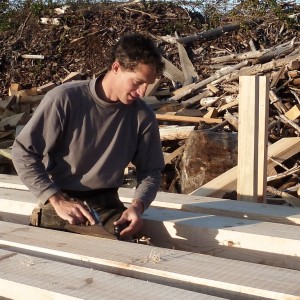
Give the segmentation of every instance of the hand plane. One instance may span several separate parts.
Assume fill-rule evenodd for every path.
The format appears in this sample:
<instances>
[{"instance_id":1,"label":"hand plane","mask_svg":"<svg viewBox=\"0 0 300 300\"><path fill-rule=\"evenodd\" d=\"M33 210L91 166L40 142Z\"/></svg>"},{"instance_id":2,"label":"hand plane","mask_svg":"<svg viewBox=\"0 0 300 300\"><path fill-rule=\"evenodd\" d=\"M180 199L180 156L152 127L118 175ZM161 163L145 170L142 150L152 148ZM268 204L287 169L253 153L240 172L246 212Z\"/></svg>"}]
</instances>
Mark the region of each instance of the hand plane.
<instances>
[{"instance_id":1,"label":"hand plane","mask_svg":"<svg viewBox=\"0 0 300 300\"><path fill-rule=\"evenodd\" d=\"M92 216L96 223L95 225L89 225L83 224L77 225L69 224L65 225L65 229L71 232L87 235L117 240L117 236L114 235L105 229L100 220L97 213L94 209L89 207L89 206L85 201L84 203L85 205Z\"/></svg>"}]
</instances>

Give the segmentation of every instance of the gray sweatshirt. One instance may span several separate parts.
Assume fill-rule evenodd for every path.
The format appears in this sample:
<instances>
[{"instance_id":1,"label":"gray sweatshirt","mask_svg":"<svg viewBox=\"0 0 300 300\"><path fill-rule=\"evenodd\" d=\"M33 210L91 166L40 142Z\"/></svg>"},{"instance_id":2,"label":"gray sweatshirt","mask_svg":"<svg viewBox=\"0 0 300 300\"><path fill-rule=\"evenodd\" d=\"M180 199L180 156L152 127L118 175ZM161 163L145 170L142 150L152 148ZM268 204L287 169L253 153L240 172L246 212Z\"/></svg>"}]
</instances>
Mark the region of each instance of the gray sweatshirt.
<instances>
[{"instance_id":1,"label":"gray sweatshirt","mask_svg":"<svg viewBox=\"0 0 300 300\"><path fill-rule=\"evenodd\" d=\"M96 78L92 80L66 83L48 92L29 121L15 140L12 151L13 162L17 172L23 182L41 203L45 203L51 196L62 189L66 190L83 191L105 188L119 188L123 182L124 170L130 161L136 166L138 187L135 192L134 199L142 199L146 210L154 199L160 186L161 174L164 164L158 127L154 112L146 103L139 99L130 105L126 105L120 102L114 103L108 103L98 98L95 91Z\"/></svg>"}]
</instances>

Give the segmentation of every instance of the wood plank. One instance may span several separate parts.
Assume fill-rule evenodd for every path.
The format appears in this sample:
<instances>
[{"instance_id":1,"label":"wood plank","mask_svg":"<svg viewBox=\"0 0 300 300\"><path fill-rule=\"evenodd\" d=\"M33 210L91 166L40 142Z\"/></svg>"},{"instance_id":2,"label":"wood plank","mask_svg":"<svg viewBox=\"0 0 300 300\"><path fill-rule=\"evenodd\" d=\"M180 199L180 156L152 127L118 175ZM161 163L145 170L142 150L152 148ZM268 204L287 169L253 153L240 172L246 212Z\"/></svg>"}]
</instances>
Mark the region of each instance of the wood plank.
<instances>
[{"instance_id":1,"label":"wood plank","mask_svg":"<svg viewBox=\"0 0 300 300\"><path fill-rule=\"evenodd\" d=\"M168 121L185 122L194 123L198 123L201 121L202 121L209 124L216 123L218 123L217 124L222 122L222 119L212 118L196 117L184 116L174 115L160 114L156 114L156 119L159 120Z\"/></svg>"},{"instance_id":2,"label":"wood plank","mask_svg":"<svg viewBox=\"0 0 300 300\"><path fill-rule=\"evenodd\" d=\"M259 95L258 112L259 116L258 123L258 149L257 172L258 172L257 179L257 202L262 202L266 203L267 189L267 173L268 167L267 163L268 147L268 135L269 101L269 78L265 76L259 76Z\"/></svg>"},{"instance_id":3,"label":"wood plank","mask_svg":"<svg viewBox=\"0 0 300 300\"><path fill-rule=\"evenodd\" d=\"M198 196L193 196L171 193L159 192L156 198L150 206L157 207L180 210L189 212L202 213L239 218L241 219L254 220L278 223L294 225L300 225L300 208L267 204L241 202L237 203L236 201L232 200L215 198ZM0 174L0 218L5 221L17 222L10 219L14 216L18 218L22 216L24 221L19 223L24 224L28 224L28 217L33 209L36 205L36 201L33 195L28 192L24 192L21 190L28 190L26 186L21 182L18 176L2 174ZM135 190L127 188L119 188L120 199L125 203L129 204L133 198ZM4 213L9 214L4 218ZM15 192L13 189L17 189Z\"/></svg>"},{"instance_id":4,"label":"wood plank","mask_svg":"<svg viewBox=\"0 0 300 300\"><path fill-rule=\"evenodd\" d=\"M0 272L0 296L12 299L48 299L67 300L80 299L84 300L95 299L146 299L155 298L159 295L165 299L196 299L224 299L217 297L211 296L168 286L99 271L92 268L87 268L41 258L0 249L0 261L1 265Z\"/></svg>"},{"instance_id":5,"label":"wood plank","mask_svg":"<svg viewBox=\"0 0 300 300\"><path fill-rule=\"evenodd\" d=\"M182 154L184 150L185 145L182 145L179 147L171 153L168 153L167 156L164 157L165 164L167 164L171 163L172 160L176 157Z\"/></svg>"},{"instance_id":6,"label":"wood plank","mask_svg":"<svg viewBox=\"0 0 300 300\"><path fill-rule=\"evenodd\" d=\"M266 76L241 76L239 80L239 117L238 140L238 154L237 177L237 199L242 201L259 202L264 202L266 197L267 145L267 135L268 95L269 94Z\"/></svg>"},{"instance_id":7,"label":"wood plank","mask_svg":"<svg viewBox=\"0 0 300 300\"><path fill-rule=\"evenodd\" d=\"M37 91L40 93L46 93L56 87L56 84L52 82L49 82L41 86L39 86L37 87Z\"/></svg>"},{"instance_id":8,"label":"wood plank","mask_svg":"<svg viewBox=\"0 0 300 300\"><path fill-rule=\"evenodd\" d=\"M12 159L11 149L0 149L0 155L1 155L9 159Z\"/></svg>"},{"instance_id":9,"label":"wood plank","mask_svg":"<svg viewBox=\"0 0 300 300\"><path fill-rule=\"evenodd\" d=\"M185 79L183 85L185 86L197 81L198 81L199 77L192 63L184 46L181 44L177 42L177 45L180 62L182 71L183 71L184 79ZM175 31L175 36L178 40L178 36L176 32Z\"/></svg>"},{"instance_id":10,"label":"wood plank","mask_svg":"<svg viewBox=\"0 0 300 300\"><path fill-rule=\"evenodd\" d=\"M74 80L81 80L81 76L79 72L73 72L69 73L64 79L61 79L61 82L64 83L70 82Z\"/></svg>"},{"instance_id":11,"label":"wood plank","mask_svg":"<svg viewBox=\"0 0 300 300\"><path fill-rule=\"evenodd\" d=\"M300 259L299 255L300 244L298 227L288 225L225 217L210 215L199 213L191 213L173 210L169 210L158 208L150 208L145 212L143 217L144 221L143 234L150 237L153 244L160 247L190 251L197 253L203 253L220 257L286 268L300 270Z\"/></svg>"},{"instance_id":12,"label":"wood plank","mask_svg":"<svg viewBox=\"0 0 300 300\"><path fill-rule=\"evenodd\" d=\"M300 104L297 104L295 105L289 110L285 113L285 117L286 117L291 120L293 121L294 120L298 118L299 118L300 114Z\"/></svg>"},{"instance_id":13,"label":"wood plank","mask_svg":"<svg viewBox=\"0 0 300 300\"><path fill-rule=\"evenodd\" d=\"M152 202L151 207L159 207L197 213L203 213L249 220L253 220L286 224L295 225L300 225L300 208L267 204L243 202L238 203L234 200L214 198L209 197L193 196L162 192L159 192L155 200ZM134 193L133 189L124 188L119 189L120 199L125 203L130 203Z\"/></svg>"},{"instance_id":14,"label":"wood plank","mask_svg":"<svg viewBox=\"0 0 300 300\"><path fill-rule=\"evenodd\" d=\"M11 129L12 127L16 127L19 123L24 117L24 113L19 113L21 114L16 114L9 117L5 118L0 121L0 130Z\"/></svg>"},{"instance_id":15,"label":"wood plank","mask_svg":"<svg viewBox=\"0 0 300 300\"><path fill-rule=\"evenodd\" d=\"M225 217L199 213L195 213L159 208L151 207L143 214L144 224L142 234L150 237L152 242L155 246L172 248L206 254L258 263L262 263L282 267L300 270L300 258L297 253L300 248L300 243L298 231L298 227L289 225L275 223L261 222L262 221ZM11 213L21 213L18 201L4 199L9 197L9 190L7 190L5 198L0 200L0 216L2 220L9 220ZM28 208L28 216L36 205L30 195L26 195L29 199ZM15 191L11 190L11 198L15 197L17 193L25 199L26 197L25 191Z\"/></svg>"},{"instance_id":16,"label":"wood plank","mask_svg":"<svg viewBox=\"0 0 300 300\"><path fill-rule=\"evenodd\" d=\"M234 167L226 172L207 183L203 185L199 188L189 194L194 195L212 197L216 197L221 198L227 192L231 192L236 190L237 182L237 167ZM295 154L299 152L300 144L300 137L292 137L290 138L283 138L268 147L268 156L280 162L282 162ZM268 170L272 169L276 164L276 163L268 158L267 167Z\"/></svg>"},{"instance_id":17,"label":"wood plank","mask_svg":"<svg viewBox=\"0 0 300 300\"><path fill-rule=\"evenodd\" d=\"M241 76L239 79L239 100L238 149L237 181L237 199L242 201L257 202L257 197L258 151L258 117L259 119L258 108L259 98L258 96L259 84L257 76Z\"/></svg>"},{"instance_id":18,"label":"wood plank","mask_svg":"<svg viewBox=\"0 0 300 300\"><path fill-rule=\"evenodd\" d=\"M34 255L40 257L63 262L67 262L84 267L130 277L191 290L216 296L220 296L231 299L299 299L300 287L300 275L299 271L260 265L214 257L200 254L170 249L155 248L150 246L103 239L63 232L3 222L0 222L0 245L10 251L15 251L27 255Z\"/></svg>"},{"instance_id":19,"label":"wood plank","mask_svg":"<svg viewBox=\"0 0 300 300\"><path fill-rule=\"evenodd\" d=\"M162 58L165 64L165 69L164 67L163 75L172 81L176 82L180 82L182 85L184 82L184 76L182 71L180 70L168 60L163 57Z\"/></svg>"},{"instance_id":20,"label":"wood plank","mask_svg":"<svg viewBox=\"0 0 300 300\"><path fill-rule=\"evenodd\" d=\"M160 139L161 141L170 140L184 139L188 138L188 137L193 130L194 130L195 126L177 126L177 124L174 128L174 126L170 126L164 127L159 128L160 135Z\"/></svg>"},{"instance_id":21,"label":"wood plank","mask_svg":"<svg viewBox=\"0 0 300 300\"><path fill-rule=\"evenodd\" d=\"M19 176L15 175L4 174L0 174L0 187L2 188L15 189L24 190L28 190L28 189L23 183L20 179Z\"/></svg>"},{"instance_id":22,"label":"wood plank","mask_svg":"<svg viewBox=\"0 0 300 300\"><path fill-rule=\"evenodd\" d=\"M145 95L144 97L151 96L153 96L159 87L162 81L162 78L159 78L158 80L157 78L153 84L149 84L146 90Z\"/></svg>"},{"instance_id":23,"label":"wood plank","mask_svg":"<svg viewBox=\"0 0 300 300\"><path fill-rule=\"evenodd\" d=\"M11 135L16 131L12 130L8 130L6 131L0 131L0 139L2 139Z\"/></svg>"}]
</instances>

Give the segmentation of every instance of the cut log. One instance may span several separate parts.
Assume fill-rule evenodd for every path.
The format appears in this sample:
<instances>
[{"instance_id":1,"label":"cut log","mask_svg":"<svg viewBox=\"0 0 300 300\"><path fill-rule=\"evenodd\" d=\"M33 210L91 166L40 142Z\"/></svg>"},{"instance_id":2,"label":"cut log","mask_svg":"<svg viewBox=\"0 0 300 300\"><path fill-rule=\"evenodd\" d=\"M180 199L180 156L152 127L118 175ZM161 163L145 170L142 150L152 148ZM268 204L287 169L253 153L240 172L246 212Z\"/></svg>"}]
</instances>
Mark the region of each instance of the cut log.
<instances>
[{"instance_id":1,"label":"cut log","mask_svg":"<svg viewBox=\"0 0 300 300\"><path fill-rule=\"evenodd\" d=\"M237 164L237 134L233 133L221 133L208 131L194 130L189 136L186 142L185 150L182 157L182 163L180 183L181 183L181 192L187 194L193 191L198 187L210 181L228 170Z\"/></svg>"},{"instance_id":2,"label":"cut log","mask_svg":"<svg viewBox=\"0 0 300 300\"><path fill-rule=\"evenodd\" d=\"M193 126L166 126L168 127L163 127L159 128L160 136L161 141L170 140L179 140L188 138L188 137L195 127Z\"/></svg>"},{"instance_id":3,"label":"cut log","mask_svg":"<svg viewBox=\"0 0 300 300\"><path fill-rule=\"evenodd\" d=\"M237 167L232 168L221 175L215 178L189 194L191 195L206 196L211 197L215 197L222 198L226 192L231 192L236 190L237 174ZM281 162L289 158L299 152L300 142L300 137L294 137L292 138L285 138L281 139L268 147L268 157L271 157ZM268 158L268 164L267 166L268 170L274 167L276 163Z\"/></svg>"},{"instance_id":4,"label":"cut log","mask_svg":"<svg viewBox=\"0 0 300 300\"><path fill-rule=\"evenodd\" d=\"M194 35L181 38L177 38L177 42L184 44L190 43L196 41L204 41L214 39L222 35L227 32L229 32L236 31L240 29L240 24L230 24L224 26L208 30L203 32L199 34ZM249 21L244 22L249 26L256 24L257 24L257 22Z\"/></svg>"}]
</instances>

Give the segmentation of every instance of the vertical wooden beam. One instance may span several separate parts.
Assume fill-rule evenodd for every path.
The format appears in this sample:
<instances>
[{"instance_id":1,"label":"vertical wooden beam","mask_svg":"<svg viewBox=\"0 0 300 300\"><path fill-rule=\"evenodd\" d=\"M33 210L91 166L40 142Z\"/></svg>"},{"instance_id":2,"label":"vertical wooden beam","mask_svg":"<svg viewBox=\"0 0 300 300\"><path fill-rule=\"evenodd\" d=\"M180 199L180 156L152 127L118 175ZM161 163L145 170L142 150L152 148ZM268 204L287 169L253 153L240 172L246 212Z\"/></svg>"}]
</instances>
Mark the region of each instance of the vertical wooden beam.
<instances>
[{"instance_id":1,"label":"vertical wooden beam","mask_svg":"<svg viewBox=\"0 0 300 300\"><path fill-rule=\"evenodd\" d=\"M266 202L267 177L268 157L268 128L269 106L269 78L265 76L260 76L259 79L259 113L258 111L259 116L258 137L258 165L257 167L258 173L257 194L257 202Z\"/></svg>"},{"instance_id":2,"label":"vertical wooden beam","mask_svg":"<svg viewBox=\"0 0 300 300\"><path fill-rule=\"evenodd\" d=\"M239 120L238 143L238 156L237 179L237 194L238 200L255 202L258 201L262 202L265 197L266 189L266 173L267 167L266 140L267 132L266 128L267 122L267 106L268 85L266 77L254 76L240 76L239 107Z\"/></svg>"}]
</instances>

